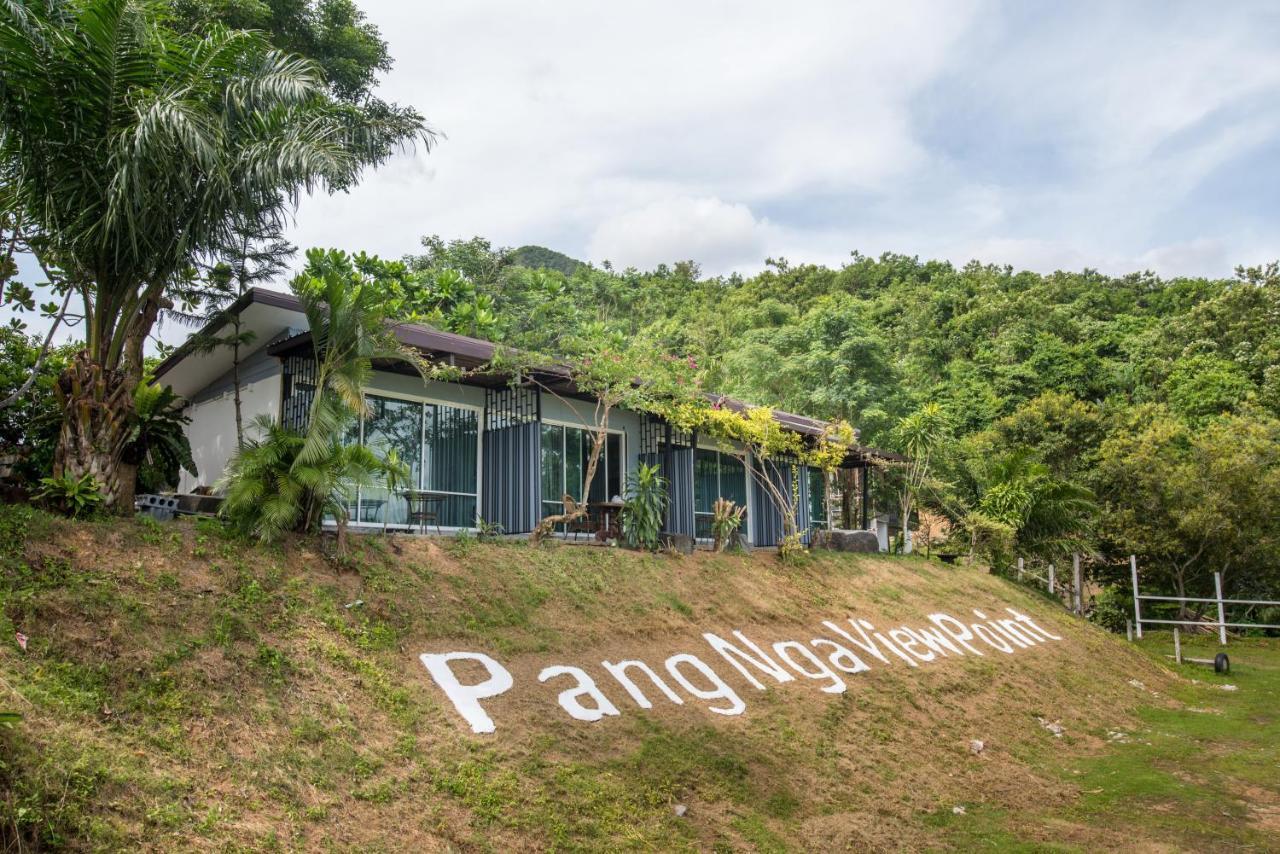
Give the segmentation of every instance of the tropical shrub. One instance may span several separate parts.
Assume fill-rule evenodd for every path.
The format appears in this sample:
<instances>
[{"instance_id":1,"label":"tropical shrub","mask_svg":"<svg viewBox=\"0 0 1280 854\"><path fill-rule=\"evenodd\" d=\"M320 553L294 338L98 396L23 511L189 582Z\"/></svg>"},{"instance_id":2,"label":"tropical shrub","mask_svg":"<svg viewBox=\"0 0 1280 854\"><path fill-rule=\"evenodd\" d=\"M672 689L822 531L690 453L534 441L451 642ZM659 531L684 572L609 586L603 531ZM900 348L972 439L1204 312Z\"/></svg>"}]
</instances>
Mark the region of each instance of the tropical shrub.
<instances>
[{"instance_id":1,"label":"tropical shrub","mask_svg":"<svg viewBox=\"0 0 1280 854\"><path fill-rule=\"evenodd\" d=\"M184 429L191 419L178 408L181 400L170 388L145 382L136 387L134 393L134 410L128 435L129 439L122 458L122 464L136 469L136 490L145 493L154 493L175 486L179 480L180 470L184 469L194 476L198 475L189 440Z\"/></svg>"},{"instance_id":2,"label":"tropical shrub","mask_svg":"<svg viewBox=\"0 0 1280 854\"><path fill-rule=\"evenodd\" d=\"M797 531L786 534L778 544L778 555L781 562L785 564L793 564L799 560L806 550L801 533Z\"/></svg>"},{"instance_id":3,"label":"tropical shrub","mask_svg":"<svg viewBox=\"0 0 1280 854\"><path fill-rule=\"evenodd\" d=\"M657 549L663 518L668 503L667 480L661 475L659 466L641 463L628 477L624 504L620 514L620 524L625 541L630 547L641 547L653 551Z\"/></svg>"},{"instance_id":4,"label":"tropical shrub","mask_svg":"<svg viewBox=\"0 0 1280 854\"><path fill-rule=\"evenodd\" d=\"M488 541L495 540L501 537L505 530L503 525L498 522L488 521L477 515L475 523L476 537L479 541Z\"/></svg>"},{"instance_id":5,"label":"tropical shrub","mask_svg":"<svg viewBox=\"0 0 1280 854\"><path fill-rule=\"evenodd\" d=\"M383 486L390 495L394 495L410 484L411 470L407 462L400 457L399 451L395 448L390 448L381 459L381 465L383 473ZM386 533L388 528L388 521L387 514L384 514L383 523L383 532Z\"/></svg>"},{"instance_id":6,"label":"tropical shrub","mask_svg":"<svg viewBox=\"0 0 1280 854\"><path fill-rule=\"evenodd\" d=\"M714 550L718 552L723 551L730 541L732 537L740 528L746 512L746 507L737 505L731 500L719 498L713 503L713 516L711 524L711 529L714 540Z\"/></svg>"},{"instance_id":7,"label":"tropical shrub","mask_svg":"<svg viewBox=\"0 0 1280 854\"><path fill-rule=\"evenodd\" d=\"M344 252L310 250L306 269L291 284L307 317L316 363L316 391L304 433L290 430L263 416L250 423L260 438L248 440L236 453L218 487L227 491L222 513L244 531L268 541L289 530L317 531L328 517L337 524L340 549L344 546L350 506L361 487L403 482L409 476L406 464L397 457L386 461L365 447L344 442L353 420L367 413L363 390L371 379L374 359L407 362L425 375L426 368L417 352L399 343L386 323L385 305L376 286Z\"/></svg>"},{"instance_id":8,"label":"tropical shrub","mask_svg":"<svg viewBox=\"0 0 1280 854\"><path fill-rule=\"evenodd\" d=\"M98 481L91 475L87 474L77 477L67 474L59 476L42 478L35 497L57 512L75 518L91 514L103 503L104 498Z\"/></svg>"},{"instance_id":9,"label":"tropical shrub","mask_svg":"<svg viewBox=\"0 0 1280 854\"><path fill-rule=\"evenodd\" d=\"M310 444L311 454L304 455L309 437L280 425L266 415L250 421L252 432L260 433L260 438L252 438L234 455L218 488L226 491L220 513L244 533L269 541L288 531L313 532L319 530L325 518L332 518L338 526L339 539L343 540L351 506L359 488L377 485L386 475L385 464L377 455L361 445L345 445L336 438L318 448L313 440Z\"/></svg>"},{"instance_id":10,"label":"tropical shrub","mask_svg":"<svg viewBox=\"0 0 1280 854\"><path fill-rule=\"evenodd\" d=\"M1088 615L1089 620L1113 632L1123 632L1126 626L1126 622L1133 613L1133 597L1120 587L1112 585L1105 588L1096 598Z\"/></svg>"}]
</instances>

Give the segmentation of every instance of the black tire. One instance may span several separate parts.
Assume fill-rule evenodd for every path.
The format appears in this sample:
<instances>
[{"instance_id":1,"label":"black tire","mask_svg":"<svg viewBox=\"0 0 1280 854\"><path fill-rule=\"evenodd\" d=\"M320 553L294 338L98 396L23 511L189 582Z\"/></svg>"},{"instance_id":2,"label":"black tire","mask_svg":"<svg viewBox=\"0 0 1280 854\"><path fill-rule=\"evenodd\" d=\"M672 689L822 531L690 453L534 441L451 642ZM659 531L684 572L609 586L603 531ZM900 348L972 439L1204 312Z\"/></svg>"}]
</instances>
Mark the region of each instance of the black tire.
<instances>
[{"instance_id":1,"label":"black tire","mask_svg":"<svg viewBox=\"0 0 1280 854\"><path fill-rule=\"evenodd\" d=\"M1215 673L1226 674L1230 672L1230 663L1228 655L1220 652L1215 656L1214 663L1214 669Z\"/></svg>"}]
</instances>

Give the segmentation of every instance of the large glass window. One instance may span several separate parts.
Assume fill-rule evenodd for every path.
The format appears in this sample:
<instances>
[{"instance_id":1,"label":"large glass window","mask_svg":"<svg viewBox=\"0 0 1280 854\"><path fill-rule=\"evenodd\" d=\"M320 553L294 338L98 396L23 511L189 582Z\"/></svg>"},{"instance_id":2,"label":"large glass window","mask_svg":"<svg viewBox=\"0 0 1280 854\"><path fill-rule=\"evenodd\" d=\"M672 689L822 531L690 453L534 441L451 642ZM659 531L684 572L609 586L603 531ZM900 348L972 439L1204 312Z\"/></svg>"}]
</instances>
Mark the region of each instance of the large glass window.
<instances>
[{"instance_id":1,"label":"large glass window","mask_svg":"<svg viewBox=\"0 0 1280 854\"><path fill-rule=\"evenodd\" d=\"M406 482L398 484L394 494L383 487L367 487L361 489L359 523L402 525L408 522L408 506L403 490L417 487L421 481L422 461L421 451L423 406L417 402L371 396L367 399L370 415L363 425L363 444L380 457L385 458L393 449L400 461L410 468L410 476Z\"/></svg>"},{"instance_id":2,"label":"large glass window","mask_svg":"<svg viewBox=\"0 0 1280 854\"><path fill-rule=\"evenodd\" d=\"M468 527L474 525L477 515L478 412L474 410L431 404L425 406L424 454L422 489L446 496L438 506L439 524L450 527Z\"/></svg>"},{"instance_id":3,"label":"large glass window","mask_svg":"<svg viewBox=\"0 0 1280 854\"><path fill-rule=\"evenodd\" d=\"M820 469L809 468L808 473L808 486L810 527L814 529L826 529L828 525L828 505L826 497L826 473Z\"/></svg>"},{"instance_id":4,"label":"large glass window","mask_svg":"<svg viewBox=\"0 0 1280 854\"><path fill-rule=\"evenodd\" d=\"M544 423L541 428L541 493L544 516L563 513L563 496L567 494L577 502L583 501L583 485L593 444L593 434L591 430ZM588 501L603 501L621 495L624 489L625 466L622 435L609 432L589 490Z\"/></svg>"},{"instance_id":5,"label":"large glass window","mask_svg":"<svg viewBox=\"0 0 1280 854\"><path fill-rule=\"evenodd\" d=\"M362 524L402 526L409 523L406 490L418 490L433 493L436 498L424 506L436 515L436 524L442 527L469 527L475 524L477 505L478 413L471 409L368 395L369 417L354 428L348 441L358 441L383 458L392 448L409 470L409 478L392 492L381 486L360 489L358 506L350 509L352 520Z\"/></svg>"},{"instance_id":6,"label":"large glass window","mask_svg":"<svg viewBox=\"0 0 1280 854\"><path fill-rule=\"evenodd\" d=\"M747 507L747 491L746 472L743 463L735 457L718 451L699 448L695 450L694 463L694 491L695 537L707 539L712 538L711 524L713 519L715 501L719 498L729 499L742 507ZM745 520L740 530L747 529Z\"/></svg>"}]
</instances>

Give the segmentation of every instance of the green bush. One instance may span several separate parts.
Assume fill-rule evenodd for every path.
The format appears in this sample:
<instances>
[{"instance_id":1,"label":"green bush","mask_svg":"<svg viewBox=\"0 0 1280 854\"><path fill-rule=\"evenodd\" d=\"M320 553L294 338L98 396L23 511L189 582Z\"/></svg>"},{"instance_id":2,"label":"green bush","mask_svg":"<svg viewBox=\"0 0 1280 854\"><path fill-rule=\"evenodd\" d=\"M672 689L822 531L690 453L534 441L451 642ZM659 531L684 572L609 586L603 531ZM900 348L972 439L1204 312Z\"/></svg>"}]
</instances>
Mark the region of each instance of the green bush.
<instances>
[{"instance_id":1,"label":"green bush","mask_svg":"<svg viewBox=\"0 0 1280 854\"><path fill-rule=\"evenodd\" d=\"M666 479L662 477L658 466L641 463L636 470L628 475L624 504L620 516L621 529L626 543L633 547L642 547L652 551L657 549L659 535L668 500Z\"/></svg>"},{"instance_id":2,"label":"green bush","mask_svg":"<svg viewBox=\"0 0 1280 854\"><path fill-rule=\"evenodd\" d=\"M90 515L101 505L104 499L99 482L91 475L86 474L78 478L66 474L56 477L45 477L40 480L40 488L35 497L57 512L73 518Z\"/></svg>"},{"instance_id":3,"label":"green bush","mask_svg":"<svg viewBox=\"0 0 1280 854\"><path fill-rule=\"evenodd\" d=\"M1131 595L1118 586L1108 586L1097 596L1089 613L1089 620L1113 632L1123 632L1126 628L1126 623L1133 611L1133 601Z\"/></svg>"}]
</instances>

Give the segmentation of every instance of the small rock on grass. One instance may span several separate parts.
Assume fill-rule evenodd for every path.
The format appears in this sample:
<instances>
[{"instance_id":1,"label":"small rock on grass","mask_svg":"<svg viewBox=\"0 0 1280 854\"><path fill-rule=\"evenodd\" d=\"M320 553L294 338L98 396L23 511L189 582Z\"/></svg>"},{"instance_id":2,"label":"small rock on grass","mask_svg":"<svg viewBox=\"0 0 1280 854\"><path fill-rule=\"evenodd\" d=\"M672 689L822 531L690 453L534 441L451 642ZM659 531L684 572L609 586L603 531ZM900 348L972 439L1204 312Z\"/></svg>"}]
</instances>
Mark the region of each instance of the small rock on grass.
<instances>
[{"instance_id":1,"label":"small rock on grass","mask_svg":"<svg viewBox=\"0 0 1280 854\"><path fill-rule=\"evenodd\" d=\"M979 755L984 751L985 747L984 741L977 739L970 740L969 747L970 751L975 755Z\"/></svg>"},{"instance_id":2,"label":"small rock on grass","mask_svg":"<svg viewBox=\"0 0 1280 854\"><path fill-rule=\"evenodd\" d=\"M1059 721L1049 721L1043 717L1039 717L1038 721L1043 728L1053 734L1055 738L1061 738L1065 731Z\"/></svg>"},{"instance_id":3,"label":"small rock on grass","mask_svg":"<svg viewBox=\"0 0 1280 854\"><path fill-rule=\"evenodd\" d=\"M966 815L966 810L963 805L955 805L952 810L953 814L958 815Z\"/></svg>"},{"instance_id":4,"label":"small rock on grass","mask_svg":"<svg viewBox=\"0 0 1280 854\"><path fill-rule=\"evenodd\" d=\"M687 809L686 805L682 804L675 804L673 811L676 817L683 817L686 815Z\"/></svg>"}]
</instances>

